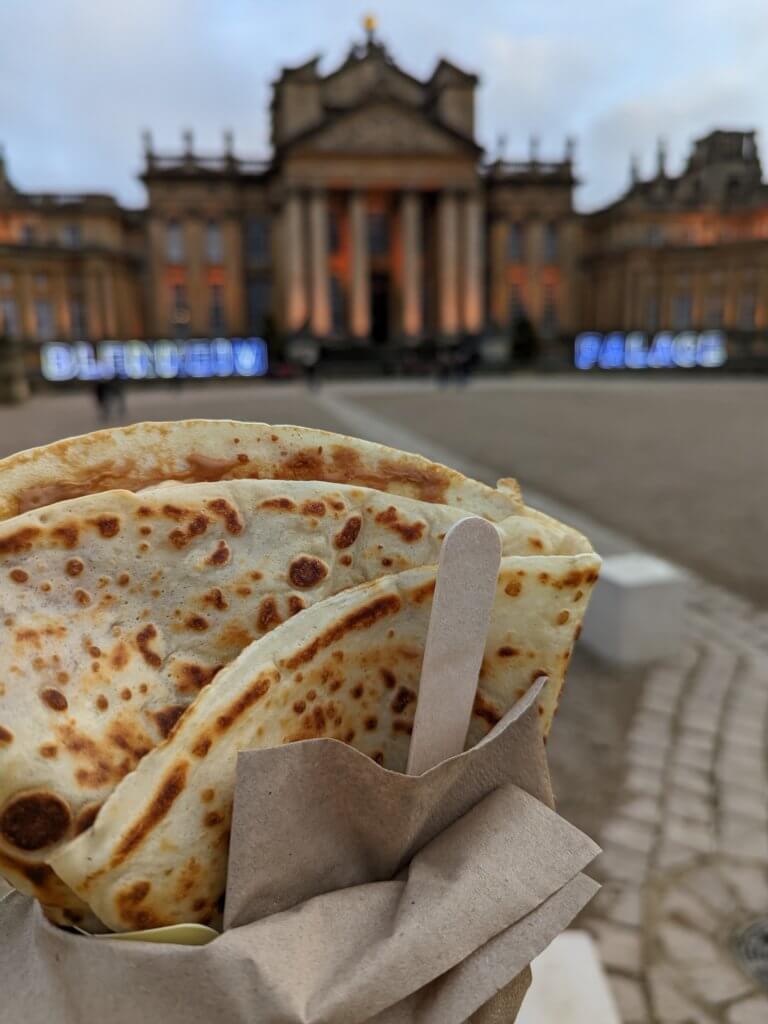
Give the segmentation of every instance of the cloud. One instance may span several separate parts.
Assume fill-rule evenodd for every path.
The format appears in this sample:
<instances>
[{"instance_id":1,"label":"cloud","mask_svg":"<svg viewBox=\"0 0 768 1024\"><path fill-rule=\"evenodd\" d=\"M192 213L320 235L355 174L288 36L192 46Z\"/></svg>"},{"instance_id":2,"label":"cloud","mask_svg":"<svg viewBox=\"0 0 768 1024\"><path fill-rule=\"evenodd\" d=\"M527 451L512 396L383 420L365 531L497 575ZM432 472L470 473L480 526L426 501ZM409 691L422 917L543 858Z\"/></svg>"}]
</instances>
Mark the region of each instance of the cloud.
<instances>
[{"instance_id":1,"label":"cloud","mask_svg":"<svg viewBox=\"0 0 768 1024\"><path fill-rule=\"evenodd\" d=\"M508 159L526 157L528 139L533 134L542 138L542 159L561 157L564 137L574 131L577 111L599 90L601 82L607 75L607 64L596 66L584 42L541 36L516 37L495 35L488 40L483 75L485 86L480 96L480 130L492 155L496 137L502 133L509 141Z\"/></svg>"},{"instance_id":2,"label":"cloud","mask_svg":"<svg viewBox=\"0 0 768 1024\"><path fill-rule=\"evenodd\" d=\"M595 118L584 133L582 144L582 158L585 166L602 168L602 174L592 176L580 196L581 204L589 208L613 199L626 186L630 153L640 157L641 176L650 177L656 170L655 147L660 136L666 141L669 155L667 166L670 173L680 173L692 145L692 140L718 128L746 130L756 128L763 140L768 140L768 114L754 88L755 78L749 61L738 66L702 71L650 94L612 107Z\"/></svg>"},{"instance_id":3,"label":"cloud","mask_svg":"<svg viewBox=\"0 0 768 1024\"><path fill-rule=\"evenodd\" d=\"M297 64L316 53L325 53L325 69L342 60L352 40L361 38L360 20L370 3L363 0L149 0L97 3L92 0L5 0L0 5L0 141L6 143L11 174L21 187L33 190L86 189L115 191L125 202L145 201L135 176L140 164L140 129L152 128L159 149L177 149L182 128L194 127L199 148L220 150L222 128L234 129L238 151L256 157L268 153L270 83L284 64ZM585 207L610 199L625 185L629 151L643 152L650 172L656 135L667 135L673 162L679 164L693 137L715 126L757 126L768 140L768 109L761 102L768 31L768 7L763 0L625 0L609 7L601 0L547 0L547 4L512 4L507 0L433 0L416 5L412 0L388 0L382 7L380 32L396 59L416 75L428 75L441 54L482 76L477 118L481 140L492 152L499 133L509 137L508 157L524 154L531 132L542 137L542 158L561 154L565 134L577 134L579 175L586 181L578 200Z\"/></svg>"}]
</instances>

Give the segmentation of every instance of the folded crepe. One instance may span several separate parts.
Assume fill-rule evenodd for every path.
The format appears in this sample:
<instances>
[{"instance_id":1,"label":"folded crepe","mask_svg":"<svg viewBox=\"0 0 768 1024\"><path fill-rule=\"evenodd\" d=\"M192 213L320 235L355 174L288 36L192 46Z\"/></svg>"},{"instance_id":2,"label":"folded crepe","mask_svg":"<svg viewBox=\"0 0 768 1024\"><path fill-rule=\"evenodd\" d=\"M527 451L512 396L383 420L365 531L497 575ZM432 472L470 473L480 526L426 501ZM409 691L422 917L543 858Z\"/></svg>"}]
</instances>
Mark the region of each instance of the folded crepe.
<instances>
[{"instance_id":1,"label":"folded crepe","mask_svg":"<svg viewBox=\"0 0 768 1024\"><path fill-rule=\"evenodd\" d=\"M176 922L213 920L225 888L229 831L238 751L327 736L353 745L388 769L405 770L436 573L435 567L412 570L349 590L318 604L251 645L201 693L168 737L117 788L86 831L51 856L52 867L108 927L116 931L147 928ZM565 671L599 565L597 555L503 558L467 744L472 745L488 731L541 674L550 678L539 699L543 728L548 729L561 692Z\"/></svg>"},{"instance_id":2,"label":"folded crepe","mask_svg":"<svg viewBox=\"0 0 768 1024\"><path fill-rule=\"evenodd\" d=\"M437 562L444 532L466 513L458 508L428 503L358 487L315 482L242 480L208 484L169 485L141 492L112 491L63 502L0 523L0 612L5 627L0 655L0 871L18 889L38 896L45 904L80 911L44 864L56 847L86 829L111 791L170 730L197 693L251 642L297 612L340 591L393 572ZM505 554L556 553L572 545L564 530L512 515L497 524Z\"/></svg>"},{"instance_id":3,"label":"folded crepe","mask_svg":"<svg viewBox=\"0 0 768 1024\"><path fill-rule=\"evenodd\" d=\"M165 481L206 482L235 479L311 480L360 485L429 502L452 505L495 522L523 510L522 500L515 488L501 492L423 457L351 437L300 426L251 423L223 420L191 420L171 422L149 422L95 432L24 451L0 461L0 520L63 500L114 489L139 490Z\"/></svg>"}]
</instances>

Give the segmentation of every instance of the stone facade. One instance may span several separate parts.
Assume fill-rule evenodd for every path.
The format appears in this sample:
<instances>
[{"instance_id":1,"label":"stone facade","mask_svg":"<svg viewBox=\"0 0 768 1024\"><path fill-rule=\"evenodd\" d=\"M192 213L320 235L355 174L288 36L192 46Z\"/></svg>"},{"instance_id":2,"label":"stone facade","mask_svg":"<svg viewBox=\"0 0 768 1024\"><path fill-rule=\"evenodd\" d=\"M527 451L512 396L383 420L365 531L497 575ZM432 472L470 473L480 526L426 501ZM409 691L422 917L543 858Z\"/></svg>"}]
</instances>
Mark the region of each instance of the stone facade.
<instances>
[{"instance_id":1,"label":"stone facade","mask_svg":"<svg viewBox=\"0 0 768 1024\"><path fill-rule=\"evenodd\" d=\"M651 180L640 181L633 172L630 188L619 201L587 217L582 267L588 285L581 319L595 329L681 330L724 327L733 332L752 332L768 327L768 185L764 183L753 132L715 131L696 142L682 174L674 178L666 172L664 146L659 147L657 172Z\"/></svg>"},{"instance_id":2,"label":"stone facade","mask_svg":"<svg viewBox=\"0 0 768 1024\"><path fill-rule=\"evenodd\" d=\"M426 81L403 72L371 30L332 73L321 74L317 59L283 71L273 86L271 159L259 163L236 157L230 135L219 157L196 154L190 132L177 155L158 155L145 137L146 208L125 211L108 195L33 195L14 188L0 163L0 336L25 342L266 334L270 338L314 335L328 348L389 343L448 342L468 336L509 336L515 321L526 315L545 344L584 330L723 328L759 332L768 317L768 200L753 133L717 131L698 141L681 177L668 176L661 153L657 173L651 181L633 180L624 196L603 210L584 216L573 209L574 168L570 143L560 161L542 161L533 145L528 161L485 160L475 138L474 105L478 78L442 59Z\"/></svg>"}]
</instances>

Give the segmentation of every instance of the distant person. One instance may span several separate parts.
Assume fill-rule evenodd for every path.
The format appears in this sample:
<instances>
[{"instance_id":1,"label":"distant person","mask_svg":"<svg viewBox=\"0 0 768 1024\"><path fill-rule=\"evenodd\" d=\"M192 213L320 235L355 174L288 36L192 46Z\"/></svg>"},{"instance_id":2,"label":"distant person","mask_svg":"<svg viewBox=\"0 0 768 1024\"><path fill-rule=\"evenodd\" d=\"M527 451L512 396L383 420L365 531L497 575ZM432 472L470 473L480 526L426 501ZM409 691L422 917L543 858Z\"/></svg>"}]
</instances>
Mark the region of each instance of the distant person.
<instances>
[{"instance_id":1,"label":"distant person","mask_svg":"<svg viewBox=\"0 0 768 1024\"><path fill-rule=\"evenodd\" d=\"M117 378L110 380L99 379L94 384L94 395L98 410L99 419L103 422L110 422L114 412L118 411L120 415L124 415L126 411L126 403L123 382Z\"/></svg>"},{"instance_id":2,"label":"distant person","mask_svg":"<svg viewBox=\"0 0 768 1024\"><path fill-rule=\"evenodd\" d=\"M470 381L472 372L474 371L479 361L479 355L475 341L470 338L464 338L457 348L455 354L455 360L454 367L456 382L459 387L466 386Z\"/></svg>"},{"instance_id":3,"label":"distant person","mask_svg":"<svg viewBox=\"0 0 768 1024\"><path fill-rule=\"evenodd\" d=\"M287 353L289 359L303 370L305 382L308 388L313 389L319 387L318 368L321 352L317 341L307 336L300 336L288 342Z\"/></svg>"},{"instance_id":4,"label":"distant person","mask_svg":"<svg viewBox=\"0 0 768 1024\"><path fill-rule=\"evenodd\" d=\"M442 387L449 384L453 371L454 354L452 348L444 346L438 346L435 356L437 377L438 385Z\"/></svg>"},{"instance_id":5,"label":"distant person","mask_svg":"<svg viewBox=\"0 0 768 1024\"><path fill-rule=\"evenodd\" d=\"M98 416L99 420L106 422L109 418L109 407L108 382L98 378L94 385L94 398L97 405Z\"/></svg>"}]
</instances>

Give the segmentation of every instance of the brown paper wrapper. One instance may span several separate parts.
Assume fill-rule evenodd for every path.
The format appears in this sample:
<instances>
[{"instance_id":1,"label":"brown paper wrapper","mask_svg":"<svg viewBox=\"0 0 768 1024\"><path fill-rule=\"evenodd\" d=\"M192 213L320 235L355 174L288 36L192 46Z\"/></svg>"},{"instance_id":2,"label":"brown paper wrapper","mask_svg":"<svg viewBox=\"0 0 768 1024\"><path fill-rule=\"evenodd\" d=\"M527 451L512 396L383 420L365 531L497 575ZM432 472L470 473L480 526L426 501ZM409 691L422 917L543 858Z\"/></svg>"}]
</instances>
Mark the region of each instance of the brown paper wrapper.
<instances>
[{"instance_id":1,"label":"brown paper wrapper","mask_svg":"<svg viewBox=\"0 0 768 1024\"><path fill-rule=\"evenodd\" d=\"M529 981L528 965L592 897L598 886L581 872L599 851L593 842L551 810L551 793L534 700L515 708L483 743L415 778L386 771L351 748L332 740L315 740L239 755L223 935L204 947L192 947L90 938L52 927L34 902L14 893L0 905L0 981L4 1016L29 1024L80 1024L102 1020L115 1024L180 1024L278 1022L282 1024L492 1024L513 1022Z\"/></svg>"}]
</instances>

